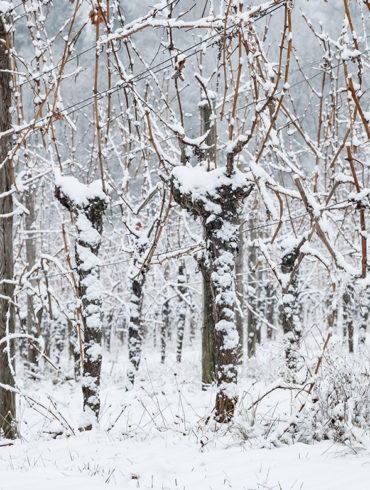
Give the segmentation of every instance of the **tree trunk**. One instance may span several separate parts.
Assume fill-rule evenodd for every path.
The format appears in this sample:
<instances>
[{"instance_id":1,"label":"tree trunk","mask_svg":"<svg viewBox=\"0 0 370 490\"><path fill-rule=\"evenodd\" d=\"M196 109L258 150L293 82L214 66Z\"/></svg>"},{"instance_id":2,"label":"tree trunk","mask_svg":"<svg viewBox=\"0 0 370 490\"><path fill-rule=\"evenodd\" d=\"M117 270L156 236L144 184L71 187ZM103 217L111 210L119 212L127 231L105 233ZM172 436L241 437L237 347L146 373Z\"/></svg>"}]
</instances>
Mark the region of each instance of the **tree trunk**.
<instances>
[{"instance_id":1,"label":"tree trunk","mask_svg":"<svg viewBox=\"0 0 370 490\"><path fill-rule=\"evenodd\" d=\"M76 246L76 257L77 269L79 277L79 295L82 301L82 316L84 333L83 354L83 380L82 384L83 400L83 406L86 413L91 413L96 420L100 412L100 378L102 358L101 351L102 330L101 327L101 308L102 300L98 285L95 292L94 285L100 283L100 271L99 267L90 266L85 258L86 251L97 256L100 246L100 238L98 244L92 246L89 242L85 242L79 233ZM100 211L92 212L99 218L90 222L91 226L97 230L100 236L102 232L102 215L105 208ZM90 428L91 424L87 424L86 429Z\"/></svg>"},{"instance_id":2,"label":"tree trunk","mask_svg":"<svg viewBox=\"0 0 370 490\"><path fill-rule=\"evenodd\" d=\"M44 345L43 350L46 356L50 358L51 352L51 326L52 322L50 318L50 315L47 309L41 306L37 311L36 316L38 323L38 327L40 330Z\"/></svg>"},{"instance_id":3,"label":"tree trunk","mask_svg":"<svg viewBox=\"0 0 370 490\"><path fill-rule=\"evenodd\" d=\"M265 316L266 320L270 325L274 325L274 305L275 301L273 295L274 292L272 282L268 282L265 286ZM273 336L274 332L273 329L269 326L267 326L267 338L268 340L272 340L274 335Z\"/></svg>"},{"instance_id":4,"label":"tree trunk","mask_svg":"<svg viewBox=\"0 0 370 490\"><path fill-rule=\"evenodd\" d=\"M256 296L257 292L256 275L257 274L249 272L248 277L248 301L250 308L248 311L248 317L247 326L248 340L247 347L248 359L254 356L256 352L257 332L257 319L255 313L257 309L257 301ZM256 264L257 259L256 248L254 242L256 235L254 228L254 219L252 214L249 219L250 241L248 248L248 267L249 271L253 270Z\"/></svg>"},{"instance_id":5,"label":"tree trunk","mask_svg":"<svg viewBox=\"0 0 370 490\"><path fill-rule=\"evenodd\" d=\"M69 343L69 352L70 358L72 358L74 374L75 381L79 381L81 376L81 358L79 345L79 341L77 332L76 327L71 321L68 321Z\"/></svg>"},{"instance_id":6,"label":"tree trunk","mask_svg":"<svg viewBox=\"0 0 370 490\"><path fill-rule=\"evenodd\" d=\"M190 317L190 323L189 327L190 333L190 344L192 345L196 335L197 315L197 308L192 296L191 296Z\"/></svg>"},{"instance_id":7,"label":"tree trunk","mask_svg":"<svg viewBox=\"0 0 370 490\"><path fill-rule=\"evenodd\" d=\"M239 215L241 202L250 193L252 186L246 184L245 179L240 172L218 169L199 175L200 170L189 167L177 167L172 174L172 191L175 201L193 214L201 217L204 230L206 252L200 265L209 277L213 304L214 338L217 383L218 387L215 406L215 419L220 422L226 422L232 419L237 399L237 356L239 348L239 338L236 325L235 312L235 258L238 242L240 219ZM189 188L189 182L194 182L194 194L192 186Z\"/></svg>"},{"instance_id":8,"label":"tree trunk","mask_svg":"<svg viewBox=\"0 0 370 490\"><path fill-rule=\"evenodd\" d=\"M347 285L346 289L343 295L343 329L344 333L347 338L348 342L348 348L350 353L354 353L354 345L353 336L354 332L353 321L353 288L351 285Z\"/></svg>"},{"instance_id":9,"label":"tree trunk","mask_svg":"<svg viewBox=\"0 0 370 490\"><path fill-rule=\"evenodd\" d=\"M360 315L359 336L358 341L360 350L364 350L366 342L366 337L367 329L369 321L370 305L370 286L366 286L362 294L362 299L360 307ZM370 272L368 270L368 275Z\"/></svg>"},{"instance_id":10,"label":"tree trunk","mask_svg":"<svg viewBox=\"0 0 370 490\"><path fill-rule=\"evenodd\" d=\"M201 268L203 280L203 297L202 320L203 318L202 327L202 390L206 390L216 379L215 359L214 348L214 329L213 306L213 299L210 284L209 273L203 268Z\"/></svg>"},{"instance_id":11,"label":"tree trunk","mask_svg":"<svg viewBox=\"0 0 370 490\"><path fill-rule=\"evenodd\" d=\"M105 346L108 352L111 352L111 344L113 325L113 313L111 310L105 317L105 323L103 332L104 334L104 338Z\"/></svg>"},{"instance_id":12,"label":"tree trunk","mask_svg":"<svg viewBox=\"0 0 370 490\"><path fill-rule=\"evenodd\" d=\"M236 310L236 322L239 339L238 364L242 364L243 358L244 330L244 235L240 228L239 230L239 237L238 248L236 256L236 262L235 266L236 270L236 295L238 303Z\"/></svg>"},{"instance_id":13,"label":"tree trunk","mask_svg":"<svg viewBox=\"0 0 370 490\"><path fill-rule=\"evenodd\" d=\"M102 358L101 351L102 329L101 321L102 315L102 300L99 262L97 258L101 243L101 237L103 229L103 215L107 205L106 196L98 182L85 186L72 177L59 177L55 190L55 195L68 210L74 214L78 233L76 242L75 251L78 279L78 294L82 304L82 320L84 332L83 357L83 380L82 384L83 400L83 406L86 417L84 428L86 430L91 429L94 421L98 418L100 410L100 378ZM71 193L71 188L79 187L86 197L77 201L75 199L76 193L74 189Z\"/></svg>"},{"instance_id":14,"label":"tree trunk","mask_svg":"<svg viewBox=\"0 0 370 490\"><path fill-rule=\"evenodd\" d=\"M51 329L51 333L53 341L53 358L57 367L60 363L61 357L65 347L66 342L67 326L67 321L63 315L59 311L56 316L52 320Z\"/></svg>"},{"instance_id":15,"label":"tree trunk","mask_svg":"<svg viewBox=\"0 0 370 490\"><path fill-rule=\"evenodd\" d=\"M237 399L236 385L237 381L237 375L238 353L240 352L239 339L234 311L235 311L235 299L228 297L233 290L232 278L235 272L235 243L217 239L212 232L207 240L209 245L208 250L211 264L211 285L214 302L215 336L215 355L217 370L217 380L218 390L216 398L215 410L217 420L221 422L230 421L233 415ZM225 225L230 229L230 225L234 225L235 242L238 235L238 223L234 222L235 218L231 219L231 211L227 219L223 219Z\"/></svg>"},{"instance_id":16,"label":"tree trunk","mask_svg":"<svg viewBox=\"0 0 370 490\"><path fill-rule=\"evenodd\" d=\"M203 294L202 309L202 390L206 390L208 386L215 382L216 378L216 372L214 348L214 332L213 301L209 275L205 267L200 267L202 272L202 290ZM200 105L201 127L201 135L205 134L211 127L211 123L210 119L212 112L207 100L203 99ZM215 142L214 135L214 131L210 131L205 142L210 148L206 150L206 156L210 161L214 161L214 146Z\"/></svg>"},{"instance_id":17,"label":"tree trunk","mask_svg":"<svg viewBox=\"0 0 370 490\"><path fill-rule=\"evenodd\" d=\"M177 335L176 356L177 362L181 363L182 356L183 342L186 319L187 306L185 299L186 294L187 290L185 285L187 280L186 273L185 265L184 261L181 261L178 271L178 289L179 293L178 304L178 316Z\"/></svg>"},{"instance_id":18,"label":"tree trunk","mask_svg":"<svg viewBox=\"0 0 370 490\"><path fill-rule=\"evenodd\" d=\"M298 373L300 369L300 364L299 360L300 356L299 351L302 334L302 327L300 319L301 310L300 303L297 272L288 287L283 289L282 303L280 309L281 318L284 336L285 350L285 354L288 371L288 381L299 382ZM293 270L298 256L299 250L293 250L284 254L281 263L281 272L289 277Z\"/></svg>"},{"instance_id":19,"label":"tree trunk","mask_svg":"<svg viewBox=\"0 0 370 490\"><path fill-rule=\"evenodd\" d=\"M153 348L156 349L157 345L157 331L159 323L159 314L157 309L156 309L153 316Z\"/></svg>"},{"instance_id":20,"label":"tree trunk","mask_svg":"<svg viewBox=\"0 0 370 490\"><path fill-rule=\"evenodd\" d=\"M261 322L260 317L263 317L263 297L262 293L263 289L262 287L263 279L263 275L262 268L258 267L256 274L256 282L255 286L256 298L256 311L258 315L256 320L257 324L256 331L256 342L261 345L262 335L262 326Z\"/></svg>"},{"instance_id":21,"label":"tree trunk","mask_svg":"<svg viewBox=\"0 0 370 490\"><path fill-rule=\"evenodd\" d=\"M14 333L14 309L11 303L13 297L14 285L3 281L13 281L13 216L8 217L0 219L0 314L0 341ZM0 431L5 437L13 439L17 436L16 419L16 410L13 373L14 367L14 341L8 341L0 346ZM3 18L0 19L0 132L5 132L11 128L11 119L10 112L11 100L10 77L9 71L10 67L8 53L6 49L6 33ZM0 194L9 192L12 186L12 179L11 162L6 158L11 148L12 136L0 138ZM12 193L0 199L0 214L11 214L13 210Z\"/></svg>"},{"instance_id":22,"label":"tree trunk","mask_svg":"<svg viewBox=\"0 0 370 490\"><path fill-rule=\"evenodd\" d=\"M27 333L34 338L39 337L40 333L36 318L33 301L33 292L29 290L27 293L27 310L26 325ZM36 220L35 203L35 189L30 188L25 195L25 205L29 213L25 217L25 228L30 231L34 230L34 225ZM31 270L34 266L36 261L36 250L35 235L31 234L27 234L25 243L27 264L27 271ZM32 378L32 373L37 374L38 368L38 358L39 354L32 343L29 341L27 355L29 374ZM36 281L31 279L30 283L33 288L36 286Z\"/></svg>"},{"instance_id":23,"label":"tree trunk","mask_svg":"<svg viewBox=\"0 0 370 490\"><path fill-rule=\"evenodd\" d=\"M122 315L121 311L117 318L121 318L121 324L118 329L117 327L116 334L116 335L121 344L124 345L126 334L127 336L128 324L128 320L124 313Z\"/></svg>"},{"instance_id":24,"label":"tree trunk","mask_svg":"<svg viewBox=\"0 0 370 490\"><path fill-rule=\"evenodd\" d=\"M128 346L129 362L127 372L126 392L130 390L134 387L135 376L140 364L142 349L142 331L141 316L143 297L143 288L145 280L145 274L142 270L133 278L131 283L130 310L130 319L128 333Z\"/></svg>"},{"instance_id":25,"label":"tree trunk","mask_svg":"<svg viewBox=\"0 0 370 490\"><path fill-rule=\"evenodd\" d=\"M166 357L166 341L167 335L169 328L169 317L170 313L169 300L166 300L162 308L162 321L160 331L160 337L161 359L161 363L164 364Z\"/></svg>"}]
</instances>

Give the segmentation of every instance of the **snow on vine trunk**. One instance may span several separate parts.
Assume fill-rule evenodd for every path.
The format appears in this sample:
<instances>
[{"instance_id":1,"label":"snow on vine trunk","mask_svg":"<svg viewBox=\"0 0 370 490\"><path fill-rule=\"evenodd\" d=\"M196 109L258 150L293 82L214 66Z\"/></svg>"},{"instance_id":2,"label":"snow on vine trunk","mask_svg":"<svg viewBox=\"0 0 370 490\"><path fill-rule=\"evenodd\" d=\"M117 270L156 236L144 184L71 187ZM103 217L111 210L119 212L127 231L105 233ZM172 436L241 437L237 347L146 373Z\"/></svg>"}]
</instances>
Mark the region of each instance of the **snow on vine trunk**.
<instances>
[{"instance_id":1,"label":"snow on vine trunk","mask_svg":"<svg viewBox=\"0 0 370 490\"><path fill-rule=\"evenodd\" d=\"M295 246L295 244L287 244L280 264L283 283L283 291L280 309L280 313L284 336L284 344L287 372L287 382L300 382L303 375L302 365L299 352L302 335L301 310L301 303L299 295L299 285L298 272L296 271L293 277L291 277L297 262L300 251L300 246Z\"/></svg>"},{"instance_id":2,"label":"snow on vine trunk","mask_svg":"<svg viewBox=\"0 0 370 490\"><path fill-rule=\"evenodd\" d=\"M342 299L343 303L342 319L343 325L343 338L348 341L348 349L350 353L354 353L354 321L353 323L354 315L354 289L352 285L348 283L344 287L344 291ZM360 309L360 315L361 313L361 307Z\"/></svg>"},{"instance_id":3,"label":"snow on vine trunk","mask_svg":"<svg viewBox=\"0 0 370 490\"><path fill-rule=\"evenodd\" d=\"M140 226L136 227L135 236L133 243L133 260L128 275L130 283L129 312L130 314L128 332L128 365L125 390L128 391L134 387L135 377L140 365L141 360L143 337L142 310L144 295L144 286L148 270L148 266L145 265L145 261L148 251L150 231Z\"/></svg>"},{"instance_id":4,"label":"snow on vine trunk","mask_svg":"<svg viewBox=\"0 0 370 490\"><path fill-rule=\"evenodd\" d=\"M129 361L127 371L126 391L133 389L136 372L138 371L141 359L142 345L142 325L141 316L143 300L143 289L145 281L145 270L137 272L137 270L134 264L129 276L131 279L131 290L129 308L130 314L130 318L128 336L128 349Z\"/></svg>"},{"instance_id":5,"label":"snow on vine trunk","mask_svg":"<svg viewBox=\"0 0 370 490\"><path fill-rule=\"evenodd\" d=\"M99 387L102 357L101 350L102 326L101 322L102 288L100 280L100 263L98 257L103 227L102 218L107 205L107 195L103 192L101 181L95 181L89 185L81 184L76 178L57 176L56 181L55 194L58 199L74 216L77 229L77 235L75 247L75 255L78 277L78 292L82 307L82 320L84 329L83 358L83 377L82 386L84 411L86 416L84 423L84 429L91 428L93 421L98 418L100 409Z\"/></svg>"},{"instance_id":6,"label":"snow on vine trunk","mask_svg":"<svg viewBox=\"0 0 370 490\"><path fill-rule=\"evenodd\" d=\"M362 301L360 307L360 311L359 334L358 339L360 350L361 352L365 353L367 327L370 315L370 284L365 284L361 292ZM370 272L368 270L368 275Z\"/></svg>"},{"instance_id":7,"label":"snow on vine trunk","mask_svg":"<svg viewBox=\"0 0 370 490\"><path fill-rule=\"evenodd\" d=\"M235 288L235 258L238 242L238 234L240 222L239 215L242 201L252 191L252 186L247 184L244 176L238 169L229 174L225 168L216 169L208 172L201 164L196 167L178 167L173 170L171 180L173 196L177 203L192 214L201 218L204 229L205 242L206 250L202 266L207 270L211 288L213 304L214 330L214 342L218 389L216 397L215 418L220 422L231 421L237 400L237 358L239 343L235 314L236 305Z\"/></svg>"},{"instance_id":8,"label":"snow on vine trunk","mask_svg":"<svg viewBox=\"0 0 370 490\"><path fill-rule=\"evenodd\" d=\"M179 266L177 278L178 282L178 293L179 293L177 309L177 330L176 353L176 359L180 364L182 357L182 353L184 333L186 321L187 309L186 297L187 291L186 285L187 279L186 271L185 266L185 261L182 260Z\"/></svg>"}]
</instances>

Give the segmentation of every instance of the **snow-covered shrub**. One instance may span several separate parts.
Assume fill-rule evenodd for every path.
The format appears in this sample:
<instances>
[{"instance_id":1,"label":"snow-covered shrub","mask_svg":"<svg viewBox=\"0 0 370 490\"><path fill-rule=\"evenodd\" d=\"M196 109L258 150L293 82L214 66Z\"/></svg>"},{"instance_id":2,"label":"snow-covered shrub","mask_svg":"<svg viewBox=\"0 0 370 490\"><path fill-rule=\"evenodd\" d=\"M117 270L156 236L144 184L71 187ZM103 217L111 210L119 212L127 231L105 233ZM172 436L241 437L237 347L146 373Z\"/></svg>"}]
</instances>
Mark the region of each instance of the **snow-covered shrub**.
<instances>
[{"instance_id":1,"label":"snow-covered shrub","mask_svg":"<svg viewBox=\"0 0 370 490\"><path fill-rule=\"evenodd\" d=\"M337 352L332 349L326 355L316 379L314 388L298 418L296 429L300 432L299 439L309 442L313 440L333 440L337 442L359 441L364 433L370 432L370 364L369 359L357 353L351 355Z\"/></svg>"}]
</instances>

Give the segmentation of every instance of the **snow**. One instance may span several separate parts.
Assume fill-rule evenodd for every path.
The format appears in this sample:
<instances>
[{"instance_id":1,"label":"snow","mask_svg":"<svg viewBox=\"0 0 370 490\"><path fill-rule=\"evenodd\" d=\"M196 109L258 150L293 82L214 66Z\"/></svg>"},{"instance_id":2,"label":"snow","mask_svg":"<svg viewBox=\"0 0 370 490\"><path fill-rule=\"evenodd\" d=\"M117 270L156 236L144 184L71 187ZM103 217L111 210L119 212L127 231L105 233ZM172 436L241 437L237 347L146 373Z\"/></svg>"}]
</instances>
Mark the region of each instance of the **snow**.
<instances>
[{"instance_id":1,"label":"snow","mask_svg":"<svg viewBox=\"0 0 370 490\"><path fill-rule=\"evenodd\" d=\"M100 300L102 295L102 285L100 280L98 271L92 271L88 276L83 279L82 283L86 288L85 297L90 301Z\"/></svg>"},{"instance_id":2,"label":"snow","mask_svg":"<svg viewBox=\"0 0 370 490\"><path fill-rule=\"evenodd\" d=\"M358 98L366 110L364 91L356 82L361 50L363 79L367 73L365 20L357 36L340 13L311 7L314 32L317 16L323 21L316 35L324 50L299 28L292 48L302 64L291 69L292 85L283 82L282 96L288 89L286 118L281 111L274 129L266 102L278 80L278 58L280 29L284 22L284 2L274 0L250 8L243 2L176 2L173 12L166 0L152 7L150 2L126 2L121 23L116 8L111 9L111 27L102 24L96 50L118 55L111 63L111 88L96 97L92 90L95 48L90 53L91 26L87 1L75 19L82 35L77 45L66 33L77 2L64 2L69 7L54 12L49 2L0 1L0 12L18 7L15 58L22 61L21 72L13 74L13 120L22 105L20 86L40 77L44 90L24 99L25 118L33 117L33 104L45 102L45 90L55 95L54 110L1 134L13 134L15 173L24 167L33 178L14 176L18 184L0 196L14 195L15 274L12 281L18 333L34 299L34 314L42 314L40 350L47 349L58 370L54 370L41 359L36 381L26 376L25 348L28 334L10 334L10 313L0 346L11 359L10 338L23 337L21 353L17 348L17 377L15 387L0 385L17 393L17 415L21 437L11 445L0 436L0 489L136 489L345 490L370 488L369 404L368 345L358 344L368 304L370 273L361 280L361 238L370 232L360 232L359 205L368 206L370 196L364 125L359 116L349 132L362 192L356 193L342 140L352 118L346 100L345 74L340 68L330 86L329 70L345 60ZM187 147L188 165L174 168L172 184L201 209L202 220L190 221L171 199L167 172L181 162L174 132L187 144L206 149L207 133L190 139L199 132L198 102L203 95L191 76L195 68L215 105L210 125L217 123L218 166L235 151L235 164L251 170L227 176L223 167L207 172L207 163L191 167L201 156ZM202 277L191 256L196 250L199 268L211 275L216 338L223 341L222 385L201 391L201 359ZM54 182L48 176L59 160L66 172L87 180L99 176L98 152L113 198L101 238L101 224L88 221L90 200L106 198L99 180L85 186L72 176L56 175L56 183L73 204L73 219L54 205L52 189ZM287 385L284 341L295 333L283 336L278 307L284 304L303 341L293 354L308 365L304 387ZM227 186L245 190L251 181L255 184L254 199L239 208L246 241L238 260L238 278L253 301L242 304L235 298L235 260L238 232L237 207L224 205L221 195ZM142 362L131 392L125 392L127 370L127 333L130 315L145 332ZM247 360L247 309L274 330L274 340L267 340L265 327L255 356ZM299 269L300 283L284 292L291 275L281 273L281 256L309 236L300 251L306 255ZM344 288L353 283L356 302L351 313L355 329L355 353L349 356L341 303ZM76 348L85 336L84 361L103 361L101 382L95 369L75 382L69 342ZM198 336L191 345L186 331L182 364L175 362L176 334L187 304L196 314L190 318ZM230 424L217 424L213 418L215 397L220 394L238 400L234 418ZM23 231L24 192L28 188L38 192L36 229ZM174 87L165 60L175 63L198 54L199 64L187 61L178 101L173 99ZM245 320L243 366L234 366L227 351L236 349L239 338L235 320L237 309ZM332 417L351 435L343 445L334 442L335 429L329 428L330 441L315 442L316 434L327 435L322 425L333 426ZM159 363L164 304L172 337L168 338L166 363ZM134 41L131 72L127 75L122 58L125 42L105 43L125 37ZM325 346L326 334L340 336L337 354L348 369L344 372ZM217 65L226 28L230 57L219 80ZM81 384L93 390L87 404L102 404L98 421L90 408L82 405ZM62 41L76 62L65 71L58 61ZM24 240L34 239L38 258L26 271L29 259ZM308 213L295 184L296 175L310 192ZM318 138L312 120L322 97L322 131ZM273 17L262 19L254 32L253 15L272 5ZM342 391L338 402L328 401L339 385L349 396L349 418ZM146 277L143 306L131 280L144 281ZM238 54L238 32L250 43L248 53ZM331 249L321 242L311 214L321 226ZM316 75L328 71L328 79L321 93ZM238 99L233 68L242 67ZM101 57L100 87L104 89L106 63ZM78 324L83 334L69 339L67 332ZM177 274L179 258L191 266L182 274ZM335 385L327 372L328 358L339 383ZM153 262L140 270L152 244ZM274 308L275 318L266 319L265 302ZM86 326L95 331L95 340L87 344ZM357 402L362 410L360 422L352 417ZM95 120L93 110L80 112L98 98ZM334 188L329 205L324 201L334 183L345 184ZM111 327L112 350L107 353L105 343ZM310 423L320 411L322 406L320 428ZM131 352L137 361L140 355L134 338ZM296 320L300 298L304 301L299 325ZM55 115L56 142L49 123ZM270 139L259 154L267 128ZM354 378L365 391L350 388ZM153 135L149 134L145 113L151 120ZM161 162L156 160L152 143L156 143ZM56 16L61 32L52 33ZM124 90L129 107L120 106ZM312 397L304 390L315 382ZM360 357L366 369L355 368ZM332 313L333 327L328 329L328 318ZM78 430L92 424L90 433ZM36 37L29 40L27 25ZM253 261L246 258L253 246ZM315 375L318 358L323 364ZM97 255L102 238L101 261ZM221 86L230 85L225 96ZM300 417L297 411L308 402ZM176 46L169 39L172 29ZM136 11L147 12L137 19ZM0 297L9 301L8 291ZM369 107L364 117L370 122Z\"/></svg>"},{"instance_id":3,"label":"snow","mask_svg":"<svg viewBox=\"0 0 370 490\"><path fill-rule=\"evenodd\" d=\"M226 241L231 240L235 240L235 238L237 230L237 226L234 225L229 222L225 221L224 221L219 229L215 233L217 237L218 238L226 242Z\"/></svg>"},{"instance_id":4,"label":"snow","mask_svg":"<svg viewBox=\"0 0 370 490\"><path fill-rule=\"evenodd\" d=\"M335 181L339 183L353 183L353 177L352 177L341 172L338 172L335 176Z\"/></svg>"},{"instance_id":5,"label":"snow","mask_svg":"<svg viewBox=\"0 0 370 490\"><path fill-rule=\"evenodd\" d=\"M220 204L212 201L212 196L216 196L217 190L222 186L226 186L231 185L232 189L236 189L246 185L245 175L237 169L231 176L226 175L226 168L219 168L208 171L205 165L198 165L194 167L186 166L178 166L172 170L172 174L175 185L179 189L182 194L190 194L193 202L200 201L204 203L205 210L211 214L220 215L222 211Z\"/></svg>"},{"instance_id":6,"label":"snow","mask_svg":"<svg viewBox=\"0 0 370 490\"><path fill-rule=\"evenodd\" d=\"M74 428L89 421L87 412L81 415L79 385L73 382L53 384L49 381L42 381L37 392L33 386L24 386L36 400L43 402L53 410L44 393L49 395L75 432L68 437L62 436L52 439L49 433L63 431L63 425L46 412L49 418L42 416L23 401L20 415L22 438L10 446L4 446L4 440L0 440L0 490L87 490L120 489L221 490L228 488L239 490L283 489L334 490L367 490L370 470L370 439L364 447L349 447L325 441L311 445L300 443L272 448L258 435L263 417L268 417L269 410L289 408L290 393L276 390L256 414L257 425L246 425L247 406L268 389L279 386L282 380L277 380L271 385L262 385L247 378L254 370L271 369L271 354L265 353L246 367L238 387L240 392L248 393L244 399L244 408L231 428L205 423L205 417L209 414L213 404L214 390L202 392L199 381L200 353L189 346L185 349L183 365L179 366L171 356L163 367L159 364L158 353L153 354L152 345L145 345L144 361L138 375L139 382L132 392L124 393L123 382L126 365L121 363L122 353L118 348L109 356L104 351L102 390L102 416L98 426L89 432L82 433ZM235 385L228 383L227 390L235 390ZM286 420L295 420L287 415Z\"/></svg>"},{"instance_id":7,"label":"snow","mask_svg":"<svg viewBox=\"0 0 370 490\"><path fill-rule=\"evenodd\" d=\"M349 194L348 196L348 200L352 200L357 202L360 203L363 201L365 205L366 200L369 200L370 196L370 188L365 188L360 191L361 192L356 193L354 192Z\"/></svg>"},{"instance_id":8,"label":"snow","mask_svg":"<svg viewBox=\"0 0 370 490\"><path fill-rule=\"evenodd\" d=\"M326 442L313 448L298 444L293 448L248 450L232 447L227 449L207 447L203 451L200 444L193 444L186 441L177 442L174 437L166 436L143 444L132 441L117 441L103 435L92 441L91 435L82 435L72 441L56 441L52 443L20 445L16 450L4 452L13 455L14 470L9 470L10 462L0 472L1 481L6 482L6 490L24 490L27 475L27 489L49 490L102 489L108 488L135 489L186 489L195 490L231 488L239 490L245 489L280 488L298 489L333 490L347 489L367 490L366 478L369 470L368 458L364 455L358 457L349 455L345 458ZM25 456L20 455L21 449L25 450ZM51 465L51 458L56 461Z\"/></svg>"},{"instance_id":9,"label":"snow","mask_svg":"<svg viewBox=\"0 0 370 490\"><path fill-rule=\"evenodd\" d=\"M60 187L63 193L73 202L78 206L87 206L89 201L95 198L104 199L102 200L107 201L107 195L103 192L101 180L97 180L88 185L82 183L78 181L79 180L72 176L63 176L59 173L57 173L55 178L55 182L56 186Z\"/></svg>"},{"instance_id":10,"label":"snow","mask_svg":"<svg viewBox=\"0 0 370 490\"><path fill-rule=\"evenodd\" d=\"M6 1L0 1L0 11L3 12L8 12L11 8L12 7L10 3Z\"/></svg>"},{"instance_id":11,"label":"snow","mask_svg":"<svg viewBox=\"0 0 370 490\"><path fill-rule=\"evenodd\" d=\"M99 267L101 263L101 261L98 256L92 253L89 248L76 244L76 249L78 254L81 261L81 263L79 267L82 271L86 272L90 270L95 267Z\"/></svg>"},{"instance_id":12,"label":"snow","mask_svg":"<svg viewBox=\"0 0 370 490\"><path fill-rule=\"evenodd\" d=\"M343 49L342 53L342 57L343 61L346 61L351 60L360 56L361 55L360 51L355 49L353 50L348 49L346 46Z\"/></svg>"},{"instance_id":13,"label":"snow","mask_svg":"<svg viewBox=\"0 0 370 490\"><path fill-rule=\"evenodd\" d=\"M88 244L94 247L100 243L101 239L100 235L96 229L92 225L91 221L87 218L85 214L82 213L78 215L76 220L76 224L79 234L79 239L83 242Z\"/></svg>"},{"instance_id":14,"label":"snow","mask_svg":"<svg viewBox=\"0 0 370 490\"><path fill-rule=\"evenodd\" d=\"M215 324L215 330L218 332L224 332L224 350L231 350L236 349L238 345L239 337L238 333L235 327L235 322L233 321L221 320Z\"/></svg>"},{"instance_id":15,"label":"snow","mask_svg":"<svg viewBox=\"0 0 370 490\"><path fill-rule=\"evenodd\" d=\"M172 174L179 183L183 193L191 193L194 195L203 195L207 194L212 195L219 186L232 184L234 189L245 184L245 175L237 169L231 178L226 175L224 168L219 168L208 172L205 166L198 165L194 167L178 166L173 170Z\"/></svg>"}]
</instances>

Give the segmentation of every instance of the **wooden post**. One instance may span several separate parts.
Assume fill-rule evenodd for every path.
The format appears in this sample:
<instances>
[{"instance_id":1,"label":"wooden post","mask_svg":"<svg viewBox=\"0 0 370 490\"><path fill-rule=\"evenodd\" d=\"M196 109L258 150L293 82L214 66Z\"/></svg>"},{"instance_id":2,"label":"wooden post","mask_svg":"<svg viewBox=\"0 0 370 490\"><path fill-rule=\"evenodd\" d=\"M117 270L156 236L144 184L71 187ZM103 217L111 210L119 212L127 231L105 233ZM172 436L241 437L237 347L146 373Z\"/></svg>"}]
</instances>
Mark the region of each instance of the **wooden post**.
<instances>
[{"instance_id":1,"label":"wooden post","mask_svg":"<svg viewBox=\"0 0 370 490\"><path fill-rule=\"evenodd\" d=\"M34 309L33 299L33 295L32 291L28 291L27 296L27 309L26 326L28 335L36 338L40 334ZM25 226L26 230L32 231L36 219L35 206L35 189L31 188L25 194L25 204L28 210L28 213L25 217ZM27 268L28 271L34 267L36 260L35 234L28 234L26 238L25 246L26 250ZM38 372L38 354L39 354L31 342L29 342L28 345L27 357L29 373L30 377L35 379L37 378L32 375ZM31 279L30 282L34 288L36 281Z\"/></svg>"},{"instance_id":2,"label":"wooden post","mask_svg":"<svg viewBox=\"0 0 370 490\"><path fill-rule=\"evenodd\" d=\"M177 362L181 362L182 356L183 342L187 310L187 306L185 298L187 291L186 284L187 278L186 273L185 262L183 259L180 263L178 270L178 289L179 293L177 309L177 314L177 335L176 356Z\"/></svg>"},{"instance_id":3,"label":"wooden post","mask_svg":"<svg viewBox=\"0 0 370 490\"><path fill-rule=\"evenodd\" d=\"M236 296L238 300L238 306L236 310L236 324L239 337L238 364L242 365L243 359L244 328L244 233L240 227L239 232L238 250L236 254L235 265L236 280L235 281L236 292Z\"/></svg>"},{"instance_id":4,"label":"wooden post","mask_svg":"<svg viewBox=\"0 0 370 490\"><path fill-rule=\"evenodd\" d=\"M254 312L249 309L248 314L247 330L248 336L247 347L248 357L250 358L254 356L256 351L257 333L257 319L254 313L257 309L257 303L256 299L257 285L256 281L257 277L257 273L248 273L248 280L249 285L248 290L248 302ZM253 243L256 238L256 231L253 229L255 225L253 214L250 214L249 220L250 236L249 234L250 243L248 249L248 267L249 271L253 271L257 260L257 256L255 244Z\"/></svg>"},{"instance_id":5,"label":"wooden post","mask_svg":"<svg viewBox=\"0 0 370 490\"><path fill-rule=\"evenodd\" d=\"M215 381L216 377L215 370L214 339L214 326L212 293L210 287L210 279L205 268L201 267L203 279L202 285L203 293L202 324L202 389L204 390ZM201 125L201 134L205 134L210 128L210 117L212 112L207 100L203 99L200 105ZM214 160L214 147L215 141L214 136L214 132L211 130L205 141L206 145L212 147L206 150L207 159Z\"/></svg>"},{"instance_id":6,"label":"wooden post","mask_svg":"<svg viewBox=\"0 0 370 490\"><path fill-rule=\"evenodd\" d=\"M14 286L8 282L3 282L13 280L13 219L12 215L13 209L12 193L0 199L0 214L9 216L0 220L0 292L1 296L0 303L0 340L14 333L14 309L11 303L13 296ZM14 385L12 370L14 366L14 340L0 346L0 383L10 389L0 387L0 431L5 437L13 439L17 437L17 429L15 423L16 417L15 394L11 389ZM5 132L11 128L11 121L10 108L11 104L10 71L9 55L6 46L6 31L4 23L4 16L0 20L0 132ZM8 153L11 148L11 135L0 138L0 194L9 192L12 186L12 175L11 162L8 158Z\"/></svg>"}]
</instances>

